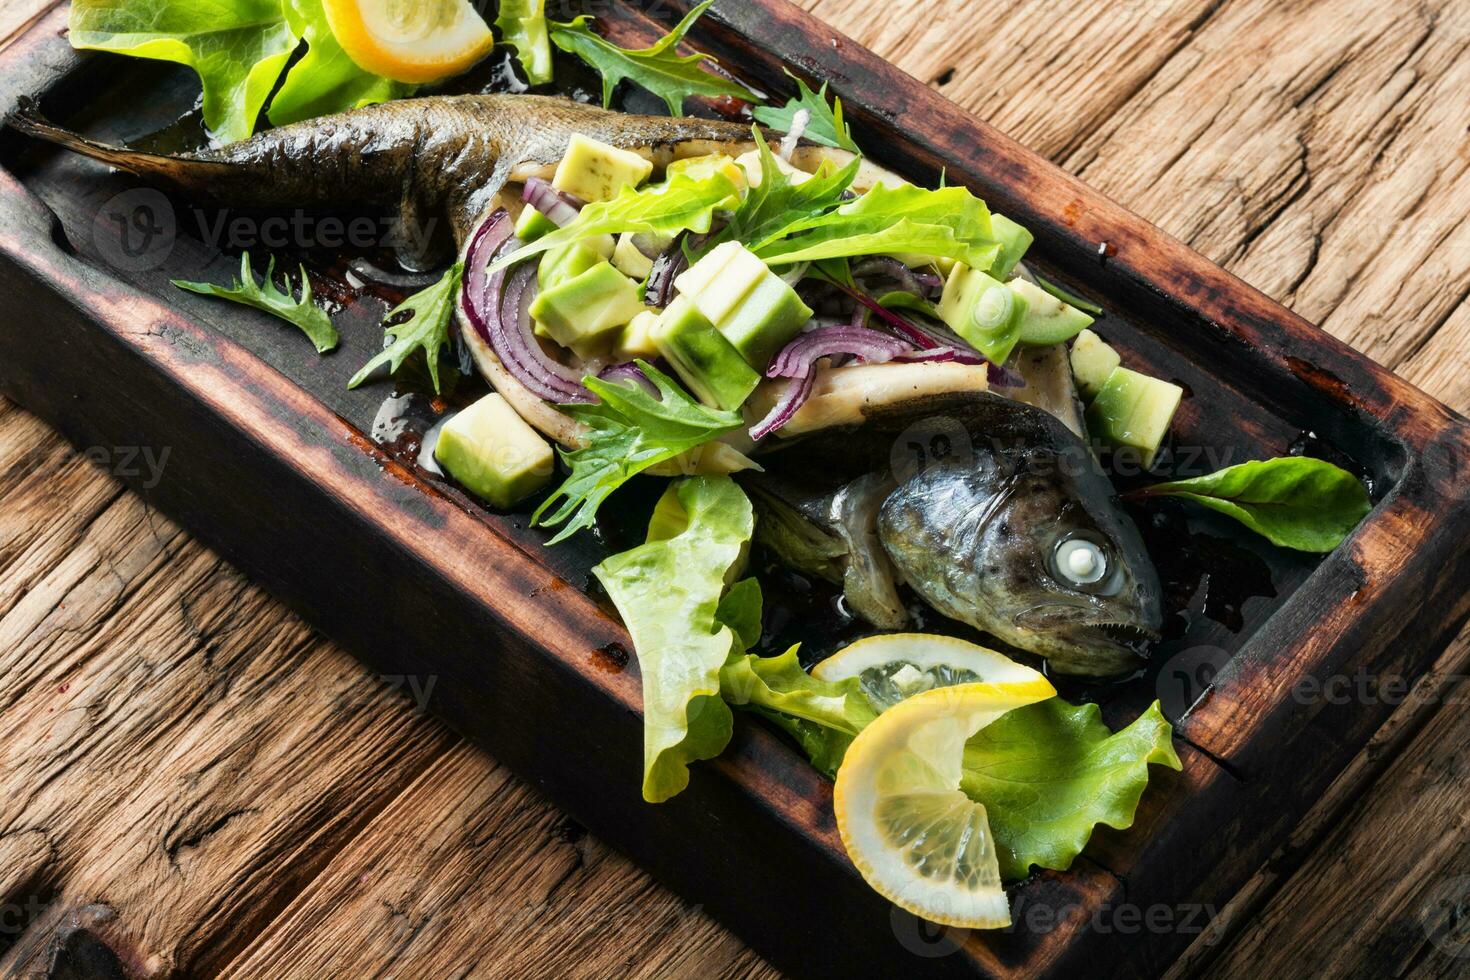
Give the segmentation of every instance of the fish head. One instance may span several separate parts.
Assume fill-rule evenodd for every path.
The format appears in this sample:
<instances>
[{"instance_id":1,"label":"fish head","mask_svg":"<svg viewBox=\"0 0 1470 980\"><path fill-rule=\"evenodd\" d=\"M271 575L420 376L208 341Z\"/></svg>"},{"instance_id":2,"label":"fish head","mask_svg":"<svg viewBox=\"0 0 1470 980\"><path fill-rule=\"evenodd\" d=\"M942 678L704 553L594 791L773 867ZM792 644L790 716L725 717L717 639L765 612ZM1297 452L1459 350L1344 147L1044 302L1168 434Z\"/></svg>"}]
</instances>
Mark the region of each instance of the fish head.
<instances>
[{"instance_id":1,"label":"fish head","mask_svg":"<svg viewBox=\"0 0 1470 980\"><path fill-rule=\"evenodd\" d=\"M1037 426L1007 429L991 440L984 431L971 431L972 448L908 476L884 502L878 520L879 540L906 582L940 612L985 631L1018 648L1044 656L1061 673L1102 677L1124 673L1142 666L1141 644L1157 636L1162 623L1160 582L1137 529L1115 503L1113 491L1085 444L1052 420L1040 420ZM1036 412L1025 405L1009 411Z\"/></svg>"}]
</instances>

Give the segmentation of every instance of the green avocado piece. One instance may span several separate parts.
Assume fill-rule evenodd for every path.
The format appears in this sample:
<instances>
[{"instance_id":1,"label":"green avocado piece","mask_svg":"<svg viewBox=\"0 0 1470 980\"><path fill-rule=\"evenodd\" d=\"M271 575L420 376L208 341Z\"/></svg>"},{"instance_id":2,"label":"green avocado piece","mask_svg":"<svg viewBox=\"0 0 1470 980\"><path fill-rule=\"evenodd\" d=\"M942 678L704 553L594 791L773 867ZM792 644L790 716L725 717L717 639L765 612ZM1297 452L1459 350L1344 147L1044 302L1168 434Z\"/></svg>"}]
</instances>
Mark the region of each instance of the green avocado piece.
<instances>
[{"instance_id":1,"label":"green avocado piece","mask_svg":"<svg viewBox=\"0 0 1470 980\"><path fill-rule=\"evenodd\" d=\"M1136 449L1142 453L1144 467L1150 466L1158 449L1166 435L1183 395L1182 387L1121 367L1113 369L1088 408L1086 416L1089 433L1116 446Z\"/></svg>"},{"instance_id":2,"label":"green avocado piece","mask_svg":"<svg viewBox=\"0 0 1470 980\"><path fill-rule=\"evenodd\" d=\"M543 254L537 270L538 287L542 291L549 290L581 274L610 256L611 252L604 254L600 247L602 243L597 239L569 243L550 249Z\"/></svg>"},{"instance_id":3,"label":"green avocado piece","mask_svg":"<svg viewBox=\"0 0 1470 980\"><path fill-rule=\"evenodd\" d=\"M523 208L514 227L514 234L522 241L528 243L536 240L548 233L557 229L556 224L532 206L528 205Z\"/></svg>"},{"instance_id":4,"label":"green avocado piece","mask_svg":"<svg viewBox=\"0 0 1470 980\"><path fill-rule=\"evenodd\" d=\"M587 358L610 344L615 336L614 331L645 309L639 295L638 285L618 271L608 262L599 260L595 265L539 294L530 306L530 313L547 337Z\"/></svg>"},{"instance_id":5,"label":"green avocado piece","mask_svg":"<svg viewBox=\"0 0 1470 980\"><path fill-rule=\"evenodd\" d=\"M937 309L940 319L994 364L1004 364L1020 339L1020 328L1027 311L1027 300L1005 284L983 271L957 263L946 281Z\"/></svg>"},{"instance_id":6,"label":"green avocado piece","mask_svg":"<svg viewBox=\"0 0 1470 980\"><path fill-rule=\"evenodd\" d=\"M650 330L650 337L657 349L697 398L705 404L733 411L741 405L760 382L760 375L752 369L741 354L687 297L680 296L667 307Z\"/></svg>"},{"instance_id":7,"label":"green avocado piece","mask_svg":"<svg viewBox=\"0 0 1470 980\"><path fill-rule=\"evenodd\" d=\"M452 477L468 490L498 508L509 508L545 485L553 474L553 454L550 446L498 393L485 396L451 418L443 427L434 449L434 457Z\"/></svg>"},{"instance_id":8,"label":"green avocado piece","mask_svg":"<svg viewBox=\"0 0 1470 980\"><path fill-rule=\"evenodd\" d=\"M1001 280L1007 280L1032 243L1035 237L1027 229L1002 214L992 213L990 217L992 234L1001 246L1000 252L989 271L992 276Z\"/></svg>"},{"instance_id":9,"label":"green avocado piece","mask_svg":"<svg viewBox=\"0 0 1470 980\"><path fill-rule=\"evenodd\" d=\"M775 354L794 337L813 314L790 286L769 270L728 317L719 323L718 329L751 366L762 372Z\"/></svg>"},{"instance_id":10,"label":"green avocado piece","mask_svg":"<svg viewBox=\"0 0 1470 980\"><path fill-rule=\"evenodd\" d=\"M1085 328L1078 334L1071 347L1070 354L1071 369L1081 395L1088 402L1095 397L1113 370L1120 365L1120 357L1115 349L1102 340L1097 334Z\"/></svg>"},{"instance_id":11,"label":"green avocado piece","mask_svg":"<svg viewBox=\"0 0 1470 980\"><path fill-rule=\"evenodd\" d=\"M1020 343L1042 346L1062 343L1072 338L1095 321L1092 316L1070 305L1028 280L1015 278L1005 284L1026 302L1026 311L1020 323Z\"/></svg>"},{"instance_id":12,"label":"green avocado piece","mask_svg":"<svg viewBox=\"0 0 1470 980\"><path fill-rule=\"evenodd\" d=\"M638 281L646 280L652 270L653 261L640 250L634 240L634 236L628 232L618 236L616 247L610 262L621 272Z\"/></svg>"}]
</instances>

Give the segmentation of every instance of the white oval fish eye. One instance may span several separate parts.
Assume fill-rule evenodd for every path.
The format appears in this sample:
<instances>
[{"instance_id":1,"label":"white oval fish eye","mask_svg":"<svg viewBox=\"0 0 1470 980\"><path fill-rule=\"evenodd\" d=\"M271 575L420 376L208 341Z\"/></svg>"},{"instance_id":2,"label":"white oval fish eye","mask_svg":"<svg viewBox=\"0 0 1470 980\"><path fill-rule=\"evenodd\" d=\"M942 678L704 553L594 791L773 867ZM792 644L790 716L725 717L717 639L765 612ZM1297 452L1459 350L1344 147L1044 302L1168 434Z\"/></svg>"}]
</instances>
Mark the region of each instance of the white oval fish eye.
<instances>
[{"instance_id":1,"label":"white oval fish eye","mask_svg":"<svg viewBox=\"0 0 1470 980\"><path fill-rule=\"evenodd\" d=\"M1074 538L1062 542L1058 547L1055 558L1056 568L1063 577L1075 584L1093 584L1099 582L1108 572L1106 555L1102 548L1092 541L1081 538Z\"/></svg>"}]
</instances>

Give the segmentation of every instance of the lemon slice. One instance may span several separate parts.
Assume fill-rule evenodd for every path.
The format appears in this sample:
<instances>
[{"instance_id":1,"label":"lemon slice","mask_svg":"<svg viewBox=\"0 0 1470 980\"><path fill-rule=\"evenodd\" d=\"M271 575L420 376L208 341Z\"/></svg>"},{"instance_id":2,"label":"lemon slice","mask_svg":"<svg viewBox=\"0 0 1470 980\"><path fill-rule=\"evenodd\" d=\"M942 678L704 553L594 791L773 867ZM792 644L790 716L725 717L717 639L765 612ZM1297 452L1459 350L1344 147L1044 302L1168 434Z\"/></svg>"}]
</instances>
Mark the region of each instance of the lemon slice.
<instances>
[{"instance_id":1,"label":"lemon slice","mask_svg":"<svg viewBox=\"0 0 1470 980\"><path fill-rule=\"evenodd\" d=\"M902 633L874 636L857 641L815 666L811 674L822 681L838 681L855 676L875 711L883 712L903 699L932 689L973 682L1031 682L1042 677L1040 673L996 651L956 638L931 634Z\"/></svg>"},{"instance_id":2,"label":"lemon slice","mask_svg":"<svg viewBox=\"0 0 1470 980\"><path fill-rule=\"evenodd\" d=\"M494 43L492 31L468 0L324 0L324 11L334 36L355 64L366 71L403 82L428 83L465 71L490 52Z\"/></svg>"},{"instance_id":3,"label":"lemon slice","mask_svg":"<svg viewBox=\"0 0 1470 980\"><path fill-rule=\"evenodd\" d=\"M896 905L931 922L968 928L1000 928L1010 924L1008 902L1001 884L997 857L984 806L969 799L960 789L964 745L971 736L1008 711L1055 695L1053 687L1039 675L1031 681L965 684L931 690L902 701L880 715L854 739L837 774L834 803L839 833L849 856L870 886Z\"/></svg>"}]
</instances>

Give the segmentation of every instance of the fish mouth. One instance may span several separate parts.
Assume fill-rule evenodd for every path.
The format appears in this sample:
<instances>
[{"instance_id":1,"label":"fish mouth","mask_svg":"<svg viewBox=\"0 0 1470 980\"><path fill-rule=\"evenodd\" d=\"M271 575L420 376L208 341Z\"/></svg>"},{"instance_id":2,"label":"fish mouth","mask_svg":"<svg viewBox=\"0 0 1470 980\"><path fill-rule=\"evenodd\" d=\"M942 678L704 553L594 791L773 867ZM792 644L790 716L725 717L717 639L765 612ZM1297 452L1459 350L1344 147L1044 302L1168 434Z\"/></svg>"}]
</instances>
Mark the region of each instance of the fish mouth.
<instances>
[{"instance_id":1,"label":"fish mouth","mask_svg":"<svg viewBox=\"0 0 1470 980\"><path fill-rule=\"evenodd\" d=\"M1135 624L1127 623L1102 623L1086 625L1077 631L1079 635L1116 647L1123 647L1139 654L1148 643L1159 641L1163 637L1159 631Z\"/></svg>"}]
</instances>

